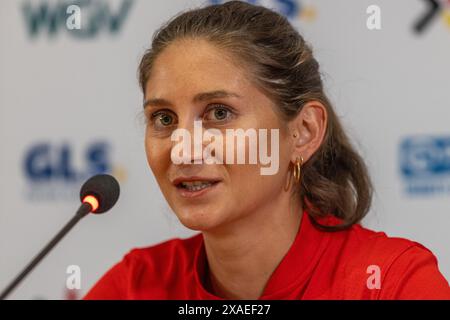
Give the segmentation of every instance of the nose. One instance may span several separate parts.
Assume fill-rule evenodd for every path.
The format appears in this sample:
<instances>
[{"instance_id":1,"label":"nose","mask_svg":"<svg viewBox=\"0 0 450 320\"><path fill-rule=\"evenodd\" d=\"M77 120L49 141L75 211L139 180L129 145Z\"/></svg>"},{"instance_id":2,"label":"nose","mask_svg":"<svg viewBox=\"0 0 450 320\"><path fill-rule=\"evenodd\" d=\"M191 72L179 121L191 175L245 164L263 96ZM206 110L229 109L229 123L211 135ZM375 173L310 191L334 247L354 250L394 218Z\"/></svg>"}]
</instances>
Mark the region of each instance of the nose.
<instances>
[{"instance_id":1,"label":"nose","mask_svg":"<svg viewBox=\"0 0 450 320\"><path fill-rule=\"evenodd\" d=\"M178 128L173 132L172 137L173 145L172 143L171 156L172 162L176 164L203 164L203 149L204 145L203 136L203 125L201 119L190 118L179 122Z\"/></svg>"}]
</instances>

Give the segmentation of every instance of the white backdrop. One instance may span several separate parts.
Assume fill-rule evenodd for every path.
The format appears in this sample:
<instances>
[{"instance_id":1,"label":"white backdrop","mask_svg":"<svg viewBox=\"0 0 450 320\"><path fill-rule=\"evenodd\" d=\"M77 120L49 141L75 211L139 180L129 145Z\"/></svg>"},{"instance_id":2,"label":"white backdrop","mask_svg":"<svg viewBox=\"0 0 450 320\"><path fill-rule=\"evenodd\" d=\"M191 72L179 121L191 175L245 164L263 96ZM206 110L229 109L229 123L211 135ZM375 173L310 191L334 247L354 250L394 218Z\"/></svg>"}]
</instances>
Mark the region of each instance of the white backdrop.
<instances>
[{"instance_id":1,"label":"white backdrop","mask_svg":"<svg viewBox=\"0 0 450 320\"><path fill-rule=\"evenodd\" d=\"M77 193L84 176L101 169L115 174L121 182L121 198L113 210L103 216L89 216L80 223L35 270L10 297L21 299L61 299L82 297L98 278L133 247L151 245L170 238L190 236L193 232L182 227L168 207L146 163L143 140L144 132L141 111L141 98L136 73L137 65L156 28L179 11L206 3L198 1L92 0L77 1L25 0L7 0L0 3L0 291L72 216L78 205ZM321 66L328 93L349 134L366 160L376 189L373 208L363 224L373 229L418 241L432 250L438 258L441 271L450 279L450 125L449 59L450 55L450 4L443 0L441 9L421 32L414 31L414 25L429 8L425 0L360 0L344 1L268 0L259 2L287 15L312 46ZM66 30L64 12L68 4L79 4L82 10L82 30L78 33ZM81 289L71 292L66 289L66 268L70 265L81 266ZM381 8L381 30L368 30L366 8L373 3Z\"/></svg>"}]
</instances>

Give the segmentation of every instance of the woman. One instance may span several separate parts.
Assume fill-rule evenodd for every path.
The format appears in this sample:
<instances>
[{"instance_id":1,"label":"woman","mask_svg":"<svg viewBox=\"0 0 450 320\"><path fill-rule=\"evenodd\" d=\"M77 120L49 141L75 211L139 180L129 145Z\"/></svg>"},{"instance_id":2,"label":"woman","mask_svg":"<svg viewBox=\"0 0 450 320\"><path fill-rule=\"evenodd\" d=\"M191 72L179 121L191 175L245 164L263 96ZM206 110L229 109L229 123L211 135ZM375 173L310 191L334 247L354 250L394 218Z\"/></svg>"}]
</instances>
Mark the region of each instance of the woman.
<instances>
[{"instance_id":1,"label":"woman","mask_svg":"<svg viewBox=\"0 0 450 320\"><path fill-rule=\"evenodd\" d=\"M187 227L201 232L188 239L173 239L151 247L132 250L99 281L87 295L85 299L450 299L450 290L447 282L439 271L434 255L418 243L404 239L387 237L384 233L368 230L358 224L368 211L371 203L372 189L366 166L351 145L330 103L324 93L318 64L304 40L285 18L266 8L235 1L185 12L173 19L156 33L151 47L142 58L139 69L147 122L145 143L148 162L167 201L181 222ZM277 132L278 138L267 150L278 156L277 172L262 175L262 163L207 162L205 158L222 159L226 148L239 153L252 151L235 144L234 137L209 153L202 152L191 155L191 141L184 141L181 159L176 159L174 132L180 131L194 135L199 120L203 130L214 129L215 138L229 130L254 130L258 132ZM199 147L204 147L207 139L203 136ZM268 148L259 140L259 148Z\"/></svg>"}]
</instances>

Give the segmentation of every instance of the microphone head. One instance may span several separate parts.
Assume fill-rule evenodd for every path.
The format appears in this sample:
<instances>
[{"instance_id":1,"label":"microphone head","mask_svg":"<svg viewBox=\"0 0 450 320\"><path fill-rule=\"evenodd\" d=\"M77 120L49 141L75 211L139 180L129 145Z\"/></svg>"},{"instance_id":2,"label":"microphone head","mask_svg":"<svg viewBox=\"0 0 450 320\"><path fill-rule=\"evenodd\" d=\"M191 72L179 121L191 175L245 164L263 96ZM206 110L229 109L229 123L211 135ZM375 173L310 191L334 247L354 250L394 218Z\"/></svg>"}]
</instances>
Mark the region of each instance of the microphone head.
<instances>
[{"instance_id":1,"label":"microphone head","mask_svg":"<svg viewBox=\"0 0 450 320\"><path fill-rule=\"evenodd\" d=\"M90 196L95 198L98 202L98 208L93 208L93 212L97 214L103 213L107 211L113 207L117 201L119 197L120 193L120 187L117 181L113 176L105 174L100 174L92 177L85 182L82 187L80 191L80 199L83 203L86 197Z\"/></svg>"}]
</instances>

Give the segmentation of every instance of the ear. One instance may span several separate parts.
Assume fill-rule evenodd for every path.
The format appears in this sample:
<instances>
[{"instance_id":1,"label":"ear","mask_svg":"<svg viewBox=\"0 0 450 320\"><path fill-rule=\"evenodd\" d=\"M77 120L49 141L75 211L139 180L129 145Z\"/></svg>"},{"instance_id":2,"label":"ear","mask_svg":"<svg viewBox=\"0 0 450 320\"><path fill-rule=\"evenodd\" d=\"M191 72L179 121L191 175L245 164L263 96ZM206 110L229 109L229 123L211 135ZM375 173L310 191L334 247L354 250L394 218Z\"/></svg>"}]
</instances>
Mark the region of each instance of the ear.
<instances>
[{"instance_id":1,"label":"ear","mask_svg":"<svg viewBox=\"0 0 450 320\"><path fill-rule=\"evenodd\" d=\"M324 138L327 128L328 114L324 105L318 101L310 101L304 105L302 109L296 117L290 121L289 126L291 134L290 136L293 142L291 156L291 161L295 163L296 158L303 158L303 162L306 162L315 152L320 146Z\"/></svg>"}]
</instances>

